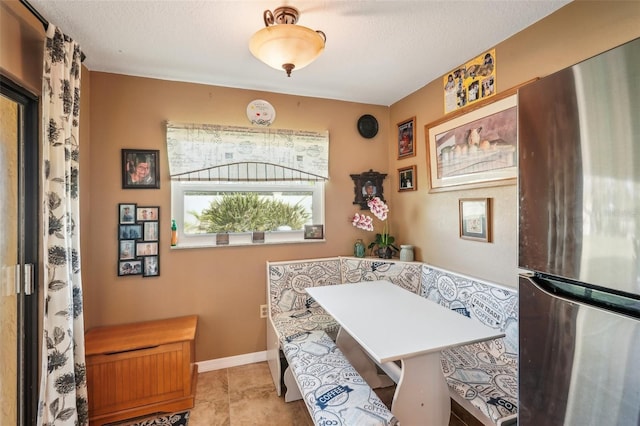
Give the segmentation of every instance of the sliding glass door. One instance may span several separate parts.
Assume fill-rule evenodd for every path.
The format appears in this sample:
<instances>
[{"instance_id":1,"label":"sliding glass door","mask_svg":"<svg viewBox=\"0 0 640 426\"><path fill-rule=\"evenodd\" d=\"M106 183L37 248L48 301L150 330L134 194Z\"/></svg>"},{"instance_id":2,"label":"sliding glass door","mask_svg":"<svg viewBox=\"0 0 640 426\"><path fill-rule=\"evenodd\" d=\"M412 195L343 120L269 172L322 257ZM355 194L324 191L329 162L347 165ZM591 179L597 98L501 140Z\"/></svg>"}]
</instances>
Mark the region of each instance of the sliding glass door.
<instances>
[{"instance_id":1,"label":"sliding glass door","mask_svg":"<svg viewBox=\"0 0 640 426\"><path fill-rule=\"evenodd\" d=\"M37 403L37 379L38 305L36 288L37 276L38 209L37 116L37 98L0 75L0 383L0 425L34 425Z\"/></svg>"}]
</instances>

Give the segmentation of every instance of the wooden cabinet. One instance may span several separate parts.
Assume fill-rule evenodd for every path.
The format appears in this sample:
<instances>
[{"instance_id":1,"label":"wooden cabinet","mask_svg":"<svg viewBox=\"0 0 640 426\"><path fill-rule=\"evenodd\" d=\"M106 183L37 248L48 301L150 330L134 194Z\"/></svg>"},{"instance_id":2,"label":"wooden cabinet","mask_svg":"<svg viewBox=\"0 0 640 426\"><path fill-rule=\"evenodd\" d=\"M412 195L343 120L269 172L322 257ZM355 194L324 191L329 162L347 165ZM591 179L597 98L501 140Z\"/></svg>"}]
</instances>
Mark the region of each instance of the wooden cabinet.
<instances>
[{"instance_id":1,"label":"wooden cabinet","mask_svg":"<svg viewBox=\"0 0 640 426\"><path fill-rule=\"evenodd\" d=\"M197 374L197 366L194 362L195 350L194 342L197 323L197 316L182 317L138 323L94 328L88 331L85 336L85 351L86 359L90 425L97 425L159 412L171 412L193 408L194 403Z\"/></svg>"}]
</instances>

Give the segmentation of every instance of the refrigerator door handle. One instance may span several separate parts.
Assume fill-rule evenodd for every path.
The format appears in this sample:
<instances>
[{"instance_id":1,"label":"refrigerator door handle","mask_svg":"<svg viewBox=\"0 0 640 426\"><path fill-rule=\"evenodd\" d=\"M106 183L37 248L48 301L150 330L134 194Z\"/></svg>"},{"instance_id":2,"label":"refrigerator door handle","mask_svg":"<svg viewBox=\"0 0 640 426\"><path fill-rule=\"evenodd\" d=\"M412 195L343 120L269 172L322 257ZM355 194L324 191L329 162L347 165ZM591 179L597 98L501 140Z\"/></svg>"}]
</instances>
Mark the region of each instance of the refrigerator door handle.
<instances>
[{"instance_id":1,"label":"refrigerator door handle","mask_svg":"<svg viewBox=\"0 0 640 426\"><path fill-rule=\"evenodd\" d=\"M528 276L521 276L526 279L539 290L552 297L566 301L582 304L628 316L636 319L640 319L640 299L636 296L623 294L602 290L597 287L557 277L553 277L545 274L536 273L534 277Z\"/></svg>"}]
</instances>

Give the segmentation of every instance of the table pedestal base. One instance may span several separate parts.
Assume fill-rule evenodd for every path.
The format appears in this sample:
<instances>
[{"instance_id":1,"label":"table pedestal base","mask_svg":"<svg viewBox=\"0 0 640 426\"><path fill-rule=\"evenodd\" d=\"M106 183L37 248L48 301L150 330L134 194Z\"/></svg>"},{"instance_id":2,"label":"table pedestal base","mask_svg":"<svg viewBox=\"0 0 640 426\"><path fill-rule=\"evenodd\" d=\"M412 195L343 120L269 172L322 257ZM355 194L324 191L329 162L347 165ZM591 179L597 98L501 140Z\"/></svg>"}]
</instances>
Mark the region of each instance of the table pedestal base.
<instances>
[{"instance_id":1,"label":"table pedestal base","mask_svg":"<svg viewBox=\"0 0 640 426\"><path fill-rule=\"evenodd\" d=\"M402 373L393 399L392 410L402 425L418 425L445 426L449 424L451 409L449 390L441 370L440 358L442 354L438 351L433 353L425 354L402 360Z\"/></svg>"},{"instance_id":2,"label":"table pedestal base","mask_svg":"<svg viewBox=\"0 0 640 426\"><path fill-rule=\"evenodd\" d=\"M387 375L378 373L377 365L367 354L362 348L357 341L340 327L336 340L337 345L346 358L372 389L383 388L395 384Z\"/></svg>"}]
</instances>

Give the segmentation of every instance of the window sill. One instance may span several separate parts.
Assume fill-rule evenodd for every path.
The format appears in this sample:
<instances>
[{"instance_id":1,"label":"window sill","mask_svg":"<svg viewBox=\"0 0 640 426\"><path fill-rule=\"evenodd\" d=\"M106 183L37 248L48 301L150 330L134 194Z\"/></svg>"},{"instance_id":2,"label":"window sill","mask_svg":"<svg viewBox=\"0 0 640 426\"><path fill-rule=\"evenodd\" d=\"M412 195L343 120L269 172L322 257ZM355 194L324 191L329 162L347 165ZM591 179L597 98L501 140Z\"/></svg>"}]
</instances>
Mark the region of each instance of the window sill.
<instances>
[{"instance_id":1,"label":"window sill","mask_svg":"<svg viewBox=\"0 0 640 426\"><path fill-rule=\"evenodd\" d=\"M326 239L305 239L307 240L293 241L280 241L257 243L243 243L229 244L217 245L209 242L203 243L180 243L175 246L170 246L171 250L191 249L208 248L224 248L247 247L255 247L279 245L298 244L306 244L310 243L314 244L319 243L325 243Z\"/></svg>"},{"instance_id":2,"label":"window sill","mask_svg":"<svg viewBox=\"0 0 640 426\"><path fill-rule=\"evenodd\" d=\"M294 231L279 231L275 232L269 231L262 232L261 236L259 232L224 233L220 234L182 234L178 233L178 246L171 247L185 248L224 247L241 247L267 245L292 244L296 244L312 242L326 242L324 238L320 239L304 238L305 233L299 229Z\"/></svg>"}]
</instances>

